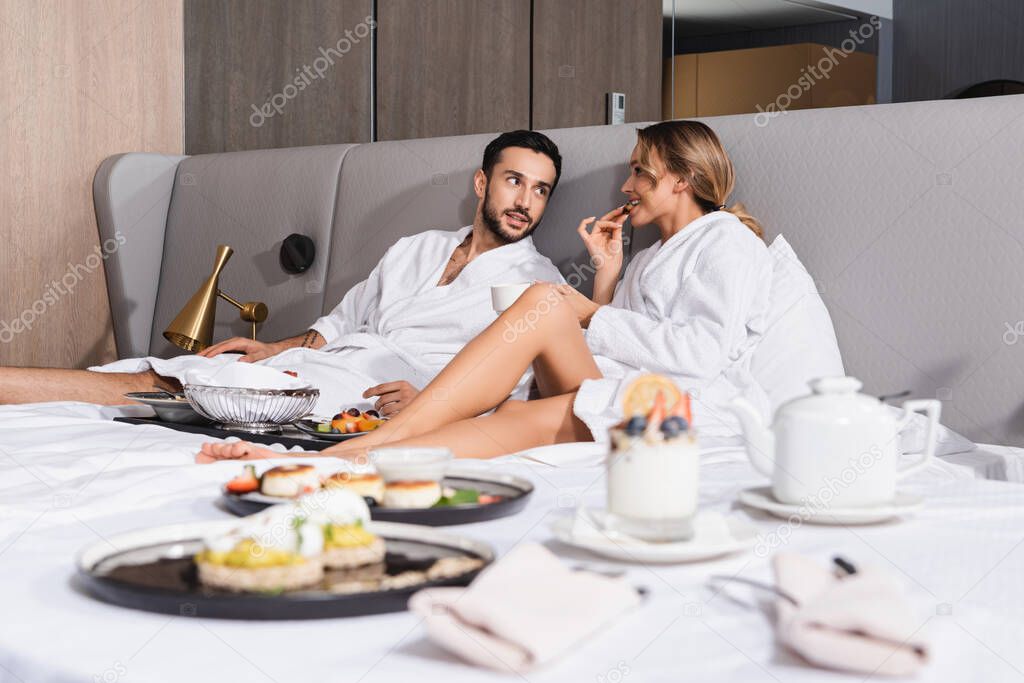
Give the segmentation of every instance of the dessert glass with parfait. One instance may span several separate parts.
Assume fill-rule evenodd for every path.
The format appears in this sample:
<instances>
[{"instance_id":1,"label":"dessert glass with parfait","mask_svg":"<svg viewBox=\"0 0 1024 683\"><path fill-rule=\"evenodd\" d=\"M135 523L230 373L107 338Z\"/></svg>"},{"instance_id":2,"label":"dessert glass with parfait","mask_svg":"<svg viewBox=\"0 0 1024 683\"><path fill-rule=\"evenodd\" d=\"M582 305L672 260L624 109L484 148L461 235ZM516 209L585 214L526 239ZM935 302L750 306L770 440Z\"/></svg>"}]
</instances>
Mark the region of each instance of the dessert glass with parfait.
<instances>
[{"instance_id":1,"label":"dessert glass with parfait","mask_svg":"<svg viewBox=\"0 0 1024 683\"><path fill-rule=\"evenodd\" d=\"M693 537L693 518L698 507L699 453L695 432L690 427L689 395L675 393L678 397L667 411L665 393L658 390L649 413L634 415L610 431L611 447L607 462L607 499L608 525L616 531L648 542L673 542L689 540Z\"/></svg>"}]
</instances>

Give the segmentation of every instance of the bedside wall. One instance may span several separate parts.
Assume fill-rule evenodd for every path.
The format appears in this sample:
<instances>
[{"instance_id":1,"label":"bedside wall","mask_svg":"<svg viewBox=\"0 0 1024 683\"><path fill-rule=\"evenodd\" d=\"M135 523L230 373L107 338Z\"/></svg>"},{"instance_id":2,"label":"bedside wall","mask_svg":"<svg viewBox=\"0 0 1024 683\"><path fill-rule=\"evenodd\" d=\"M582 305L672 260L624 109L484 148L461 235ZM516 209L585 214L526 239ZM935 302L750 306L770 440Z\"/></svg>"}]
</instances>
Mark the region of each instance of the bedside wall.
<instances>
[{"instance_id":1,"label":"bedside wall","mask_svg":"<svg viewBox=\"0 0 1024 683\"><path fill-rule=\"evenodd\" d=\"M102 159L130 148L179 155L182 149L182 3L178 0L140 3L136 0L0 0L0 84L0 160L0 244L4 244L0 261L0 361L1 365L82 367L116 358L101 256L121 246L115 242L100 245L92 200L92 179Z\"/></svg>"}]
</instances>

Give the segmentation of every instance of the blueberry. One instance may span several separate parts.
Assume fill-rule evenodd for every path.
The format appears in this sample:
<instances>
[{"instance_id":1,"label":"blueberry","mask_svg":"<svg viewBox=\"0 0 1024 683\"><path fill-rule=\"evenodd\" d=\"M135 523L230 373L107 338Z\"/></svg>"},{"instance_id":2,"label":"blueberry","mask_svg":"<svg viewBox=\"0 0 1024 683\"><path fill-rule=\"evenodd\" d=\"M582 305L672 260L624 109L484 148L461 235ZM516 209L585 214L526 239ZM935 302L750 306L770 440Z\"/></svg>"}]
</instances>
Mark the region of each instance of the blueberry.
<instances>
[{"instance_id":1,"label":"blueberry","mask_svg":"<svg viewBox=\"0 0 1024 683\"><path fill-rule=\"evenodd\" d=\"M668 437L674 437L687 430L688 428L688 424L684 418L677 416L669 416L661 423L661 431Z\"/></svg>"},{"instance_id":2,"label":"blueberry","mask_svg":"<svg viewBox=\"0 0 1024 683\"><path fill-rule=\"evenodd\" d=\"M626 434L630 436L638 436L644 433L647 423L645 416L633 416L628 422L625 428Z\"/></svg>"}]
</instances>

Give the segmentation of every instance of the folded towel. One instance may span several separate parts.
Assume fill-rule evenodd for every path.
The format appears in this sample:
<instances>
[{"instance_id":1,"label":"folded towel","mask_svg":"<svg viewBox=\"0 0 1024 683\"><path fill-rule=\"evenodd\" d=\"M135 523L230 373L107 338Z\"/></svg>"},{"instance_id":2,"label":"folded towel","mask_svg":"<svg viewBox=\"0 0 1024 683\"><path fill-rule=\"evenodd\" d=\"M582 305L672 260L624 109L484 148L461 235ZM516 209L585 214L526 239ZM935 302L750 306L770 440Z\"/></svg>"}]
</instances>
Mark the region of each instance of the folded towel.
<instances>
[{"instance_id":1,"label":"folded towel","mask_svg":"<svg viewBox=\"0 0 1024 683\"><path fill-rule=\"evenodd\" d=\"M639 602L639 593L624 580L567 568L549 551L539 544L519 545L486 570L468 588L435 588L422 590L411 597L409 609L423 618L429 638L442 647L475 664L502 671L522 673L556 658Z\"/></svg>"},{"instance_id":2,"label":"folded towel","mask_svg":"<svg viewBox=\"0 0 1024 683\"><path fill-rule=\"evenodd\" d=\"M286 374L280 370L271 367L249 363L234 362L225 364L221 363L200 364L196 365L196 358L191 357L192 365L181 372L182 384L209 386L235 387L261 390L266 389L284 390L310 388L310 382Z\"/></svg>"},{"instance_id":3,"label":"folded towel","mask_svg":"<svg viewBox=\"0 0 1024 683\"><path fill-rule=\"evenodd\" d=\"M917 672L928 661L927 644L920 632L921 620L916 619L899 582L887 573L870 566L859 568L856 574L839 577L813 560L795 554L779 553L774 557L773 566L778 589L797 603L781 599L777 602L778 634L781 641L810 662L827 668L873 674L907 676Z\"/></svg>"}]
</instances>

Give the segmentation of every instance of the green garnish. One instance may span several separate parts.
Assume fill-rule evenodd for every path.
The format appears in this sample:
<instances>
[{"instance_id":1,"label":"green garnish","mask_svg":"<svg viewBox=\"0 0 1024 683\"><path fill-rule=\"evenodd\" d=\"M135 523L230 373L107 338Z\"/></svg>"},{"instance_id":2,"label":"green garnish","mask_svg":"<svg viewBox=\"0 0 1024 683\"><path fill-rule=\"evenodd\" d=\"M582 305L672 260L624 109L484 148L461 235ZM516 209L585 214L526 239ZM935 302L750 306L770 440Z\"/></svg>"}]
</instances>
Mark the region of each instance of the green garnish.
<instances>
[{"instance_id":1,"label":"green garnish","mask_svg":"<svg viewBox=\"0 0 1024 683\"><path fill-rule=\"evenodd\" d=\"M479 503L480 492L474 489L456 489L454 493L450 496L444 496L432 507L440 507L472 504Z\"/></svg>"},{"instance_id":2,"label":"green garnish","mask_svg":"<svg viewBox=\"0 0 1024 683\"><path fill-rule=\"evenodd\" d=\"M302 516L297 515L291 519L291 525L296 533L296 541L295 554L301 554L301 550L303 541L303 535L302 528L308 519Z\"/></svg>"}]
</instances>

